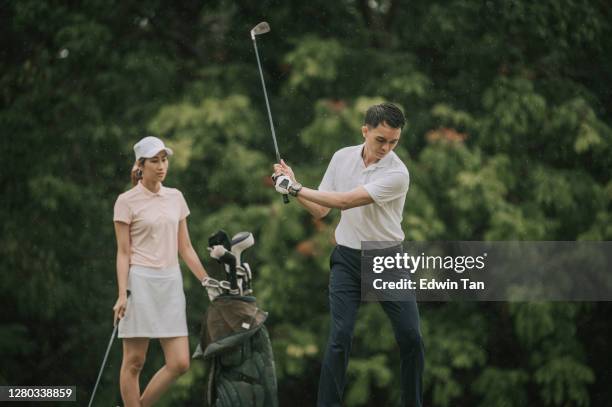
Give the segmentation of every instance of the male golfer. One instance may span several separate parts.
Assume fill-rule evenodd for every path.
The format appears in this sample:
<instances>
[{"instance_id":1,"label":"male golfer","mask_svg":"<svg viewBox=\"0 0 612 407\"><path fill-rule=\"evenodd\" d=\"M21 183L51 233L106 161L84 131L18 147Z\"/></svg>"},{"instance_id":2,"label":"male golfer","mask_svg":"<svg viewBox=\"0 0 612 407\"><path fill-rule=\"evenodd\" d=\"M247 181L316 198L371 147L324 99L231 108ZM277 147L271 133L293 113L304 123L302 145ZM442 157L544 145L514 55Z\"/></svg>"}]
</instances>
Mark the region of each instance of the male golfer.
<instances>
[{"instance_id":1,"label":"male golfer","mask_svg":"<svg viewBox=\"0 0 612 407\"><path fill-rule=\"evenodd\" d=\"M331 330L322 366L318 392L318 407L340 406L346 382L346 374L356 315L361 301L361 278L360 274L362 241L403 241L404 234L401 228L402 212L409 185L409 174L407 168L393 151L400 139L401 131L405 123L404 115L398 107L389 102L369 107L362 128L364 144L343 148L335 153L317 190L307 188L298 183L291 168L282 161L274 166L276 180L275 187L278 192L293 195L315 218L322 218L328 214L331 208L341 209L341 219L335 231L336 246L331 256L331 269L329 289L329 299L331 318ZM396 302L380 302L392 324L396 340L400 348L402 399L402 406L422 406L422 376L424 365L424 350L419 328L419 317L416 301Z\"/></svg>"}]
</instances>

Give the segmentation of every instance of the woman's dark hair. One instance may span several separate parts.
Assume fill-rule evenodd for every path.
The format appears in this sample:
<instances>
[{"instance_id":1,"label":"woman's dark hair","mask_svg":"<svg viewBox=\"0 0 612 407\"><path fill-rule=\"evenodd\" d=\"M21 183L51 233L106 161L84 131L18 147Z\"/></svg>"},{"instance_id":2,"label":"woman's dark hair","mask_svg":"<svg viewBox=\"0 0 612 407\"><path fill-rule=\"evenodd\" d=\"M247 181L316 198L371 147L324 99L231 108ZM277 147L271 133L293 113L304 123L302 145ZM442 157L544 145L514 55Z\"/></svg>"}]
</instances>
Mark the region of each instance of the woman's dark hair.
<instances>
[{"instance_id":1,"label":"woman's dark hair","mask_svg":"<svg viewBox=\"0 0 612 407\"><path fill-rule=\"evenodd\" d=\"M368 108L365 117L365 125L374 128L382 123L386 123L389 127L402 129L406 122L404 115L400 109L395 105L391 103L381 103L383 104L374 105Z\"/></svg>"}]
</instances>

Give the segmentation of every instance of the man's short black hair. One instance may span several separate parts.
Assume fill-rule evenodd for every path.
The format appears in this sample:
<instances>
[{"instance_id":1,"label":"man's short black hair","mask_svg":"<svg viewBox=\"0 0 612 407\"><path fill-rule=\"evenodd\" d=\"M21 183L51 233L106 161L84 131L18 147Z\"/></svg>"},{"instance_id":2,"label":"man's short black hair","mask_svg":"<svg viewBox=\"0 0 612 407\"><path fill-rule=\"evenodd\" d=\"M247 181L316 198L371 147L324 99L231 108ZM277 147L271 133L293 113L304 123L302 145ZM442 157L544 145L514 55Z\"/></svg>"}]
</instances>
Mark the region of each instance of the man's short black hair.
<instances>
[{"instance_id":1,"label":"man's short black hair","mask_svg":"<svg viewBox=\"0 0 612 407\"><path fill-rule=\"evenodd\" d=\"M381 103L383 104L374 105L368 108L365 117L365 125L374 128L382 123L386 123L389 127L403 129L406 122L404 115L400 109L395 105L391 103Z\"/></svg>"}]
</instances>

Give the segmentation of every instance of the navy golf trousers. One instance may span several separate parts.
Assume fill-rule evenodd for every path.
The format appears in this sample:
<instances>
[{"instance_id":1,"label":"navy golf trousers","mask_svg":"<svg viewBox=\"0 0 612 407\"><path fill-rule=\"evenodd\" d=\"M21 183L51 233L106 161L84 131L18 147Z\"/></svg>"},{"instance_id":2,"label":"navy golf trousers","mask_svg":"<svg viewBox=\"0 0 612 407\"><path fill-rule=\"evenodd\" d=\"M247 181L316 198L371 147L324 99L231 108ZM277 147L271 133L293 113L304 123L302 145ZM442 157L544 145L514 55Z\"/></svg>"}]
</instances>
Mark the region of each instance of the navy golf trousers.
<instances>
[{"instance_id":1,"label":"navy golf trousers","mask_svg":"<svg viewBox=\"0 0 612 407\"><path fill-rule=\"evenodd\" d=\"M340 407L346 380L346 371L348 364L356 316L361 300L361 278L360 274L361 258L361 251L337 245L331 256L330 263L331 271L329 289L329 301L331 317L331 330L321 370L318 393L318 407ZM416 301L396 302L381 302L380 303L391 322L400 351L401 397L401 407L422 407L422 377L424 366L424 348L419 328L419 316Z\"/></svg>"}]
</instances>

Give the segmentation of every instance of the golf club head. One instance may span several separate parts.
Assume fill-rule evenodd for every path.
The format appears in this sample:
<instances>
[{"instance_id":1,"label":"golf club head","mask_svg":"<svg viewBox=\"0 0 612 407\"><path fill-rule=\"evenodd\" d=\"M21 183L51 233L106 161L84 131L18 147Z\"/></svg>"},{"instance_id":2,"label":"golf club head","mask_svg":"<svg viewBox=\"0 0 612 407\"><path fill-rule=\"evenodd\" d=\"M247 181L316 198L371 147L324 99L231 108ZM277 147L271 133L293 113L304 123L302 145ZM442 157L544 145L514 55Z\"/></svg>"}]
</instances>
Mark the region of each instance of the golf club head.
<instances>
[{"instance_id":1,"label":"golf club head","mask_svg":"<svg viewBox=\"0 0 612 407\"><path fill-rule=\"evenodd\" d=\"M256 35L259 35L264 34L270 31L270 27L268 23L264 21L265 22L261 22L254 27L251 31L251 36L254 41Z\"/></svg>"},{"instance_id":2,"label":"golf club head","mask_svg":"<svg viewBox=\"0 0 612 407\"><path fill-rule=\"evenodd\" d=\"M244 250L254 245L255 242L252 233L246 231L244 232L240 232L232 237L232 241L231 242L232 246L231 251L236 256L238 265L242 264L241 263L241 255Z\"/></svg>"},{"instance_id":3,"label":"golf club head","mask_svg":"<svg viewBox=\"0 0 612 407\"><path fill-rule=\"evenodd\" d=\"M215 246L216 245L222 245L227 251L231 250L231 241L228 234L223 230L221 229L215 233L210 236L208 240L208 246L211 248Z\"/></svg>"}]
</instances>

